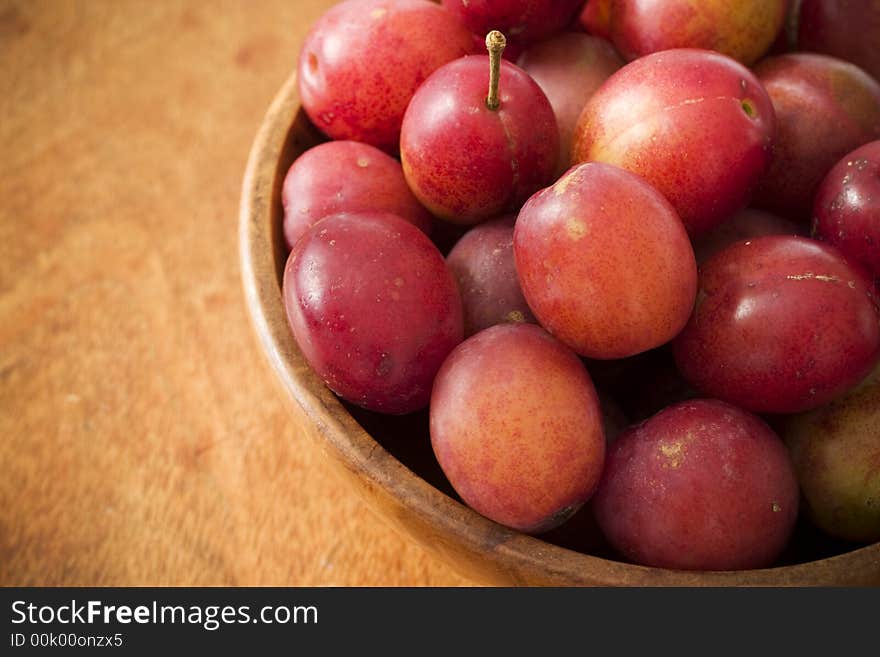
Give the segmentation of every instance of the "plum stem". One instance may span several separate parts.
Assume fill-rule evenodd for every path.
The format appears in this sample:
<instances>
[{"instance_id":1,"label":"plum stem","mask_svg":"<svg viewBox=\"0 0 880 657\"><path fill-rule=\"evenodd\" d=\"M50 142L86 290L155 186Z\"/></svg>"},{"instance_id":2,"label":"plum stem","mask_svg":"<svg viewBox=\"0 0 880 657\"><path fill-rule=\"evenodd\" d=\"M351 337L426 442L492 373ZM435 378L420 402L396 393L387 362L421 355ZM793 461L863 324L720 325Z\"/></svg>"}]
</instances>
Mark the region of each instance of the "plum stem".
<instances>
[{"instance_id":1,"label":"plum stem","mask_svg":"<svg viewBox=\"0 0 880 657\"><path fill-rule=\"evenodd\" d=\"M499 93L499 84L501 60L503 51L506 46L506 38L499 30L492 30L487 34L485 42L489 53L490 63L490 67L489 90L486 102L488 108L493 111L497 110L500 106Z\"/></svg>"}]
</instances>

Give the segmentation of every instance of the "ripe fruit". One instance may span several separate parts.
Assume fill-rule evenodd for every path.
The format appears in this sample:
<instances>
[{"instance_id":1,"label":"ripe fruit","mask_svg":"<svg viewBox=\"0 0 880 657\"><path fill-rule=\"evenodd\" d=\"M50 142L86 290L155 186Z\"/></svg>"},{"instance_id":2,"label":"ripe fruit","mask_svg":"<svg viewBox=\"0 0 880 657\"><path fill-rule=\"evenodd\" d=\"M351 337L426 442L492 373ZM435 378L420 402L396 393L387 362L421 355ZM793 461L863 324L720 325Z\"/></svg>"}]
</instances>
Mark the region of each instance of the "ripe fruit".
<instances>
[{"instance_id":1,"label":"ripe fruit","mask_svg":"<svg viewBox=\"0 0 880 657\"><path fill-rule=\"evenodd\" d=\"M575 126L585 104L610 75L620 68L624 63L612 46L604 39L579 33L568 32L534 45L525 51L518 60L517 64L534 79L544 92L553 107L560 133L560 155L557 173L561 174L568 168Z\"/></svg>"},{"instance_id":2,"label":"ripe fruit","mask_svg":"<svg viewBox=\"0 0 880 657\"><path fill-rule=\"evenodd\" d=\"M862 385L824 407L790 418L786 424L783 435L790 450L809 516L816 525L829 534L842 539L861 542L880 541L880 367Z\"/></svg>"},{"instance_id":3,"label":"ripe fruit","mask_svg":"<svg viewBox=\"0 0 880 657\"><path fill-rule=\"evenodd\" d=\"M820 186L814 202L813 231L816 237L839 248L848 257L861 263L876 277L880 278L880 140L867 144L844 156L829 172Z\"/></svg>"},{"instance_id":4,"label":"ripe fruit","mask_svg":"<svg viewBox=\"0 0 880 657\"><path fill-rule=\"evenodd\" d=\"M812 38L816 48L876 61L870 8L821 0L564 0L346 0L325 15L309 36L298 66L304 110L334 140L303 154L265 200L277 219L281 190L285 237L293 247L283 274L282 293L290 327L310 368L339 396L368 433L426 481L513 530L542 534L545 542L603 557L614 554L652 567L717 570L798 564L848 549L845 541L880 541L878 410L880 404L880 218L873 216L880 171L880 83L846 61L804 52L753 62ZM280 161L315 139L301 133L301 116L289 132ZM798 474L806 510L795 534ZM814 240L802 237L812 216ZM794 8L780 31L784 7ZM791 454L773 432L785 434Z\"/></svg>"},{"instance_id":5,"label":"ripe fruit","mask_svg":"<svg viewBox=\"0 0 880 657\"><path fill-rule=\"evenodd\" d=\"M469 29L480 36L485 36L490 30L499 30L515 42L528 43L544 39L561 30L572 22L583 4L583 0L442 0L442 4Z\"/></svg>"},{"instance_id":6,"label":"ripe fruit","mask_svg":"<svg viewBox=\"0 0 880 657\"><path fill-rule=\"evenodd\" d=\"M492 325L509 322L535 322L534 317L523 296L516 273L513 250L513 240L515 216L511 215L483 223L469 230L454 246L447 257L447 265L457 280L461 294L464 317L464 336L468 337Z\"/></svg>"},{"instance_id":7,"label":"ripe fruit","mask_svg":"<svg viewBox=\"0 0 880 657\"><path fill-rule=\"evenodd\" d=\"M770 236L733 244L701 265L696 307L689 323L673 343L674 357L685 379L704 394L729 402L753 412L794 413L817 407L834 399L863 379L880 357L880 319L874 287L861 269L851 266L836 249L804 237Z\"/></svg>"},{"instance_id":8,"label":"ripe fruit","mask_svg":"<svg viewBox=\"0 0 880 657\"><path fill-rule=\"evenodd\" d=\"M418 410L428 403L434 376L447 355L462 339L462 310L457 286L438 250L423 233L404 219L385 213L332 214L311 227L291 250L284 272L283 297L289 324L306 361L332 390L352 403L378 412L399 414Z\"/></svg>"},{"instance_id":9,"label":"ripe fruit","mask_svg":"<svg viewBox=\"0 0 880 657\"><path fill-rule=\"evenodd\" d=\"M777 118L778 132L772 165L755 191L754 204L783 216L806 224L809 220L817 187L832 166L848 152L865 143L880 138L880 84L853 64L827 56L805 53L794 53L765 59L754 70L772 100Z\"/></svg>"},{"instance_id":10,"label":"ripe fruit","mask_svg":"<svg viewBox=\"0 0 880 657\"><path fill-rule=\"evenodd\" d=\"M413 195L406 184L399 162L380 150L367 144L351 141L330 141L310 149L297 158L286 174L282 189L282 202L284 209L284 234L288 247L292 247L307 229L325 216L342 212L374 211L395 214L407 220L427 234L431 233L432 217Z\"/></svg>"},{"instance_id":11,"label":"ripe fruit","mask_svg":"<svg viewBox=\"0 0 880 657\"><path fill-rule=\"evenodd\" d=\"M510 62L501 61L499 49L493 56L498 59L498 107L490 108L487 97L490 87L490 58L483 56L466 57L447 64L430 76L414 95L404 117L400 145L404 175L415 195L434 214L455 223L472 224L517 208L528 197L552 178L558 155L559 134L552 107L544 94L530 76Z\"/></svg>"},{"instance_id":12,"label":"ripe fruit","mask_svg":"<svg viewBox=\"0 0 880 657\"><path fill-rule=\"evenodd\" d=\"M548 530L564 522L590 497L601 475L605 449L601 414L595 389L586 370L576 355L538 326L527 324L506 324L488 328L465 341L451 353L436 377L430 407L430 431L433 450L450 483L469 506L490 519L521 531L534 533Z\"/></svg>"},{"instance_id":13,"label":"ripe fruit","mask_svg":"<svg viewBox=\"0 0 880 657\"><path fill-rule=\"evenodd\" d=\"M609 31L615 46L626 58L631 60L651 53L674 48L694 48L711 49L731 57L748 66L760 58L769 48L782 28L786 16L787 0L698 0L612 0Z\"/></svg>"},{"instance_id":14,"label":"ripe fruit","mask_svg":"<svg viewBox=\"0 0 880 657\"><path fill-rule=\"evenodd\" d=\"M783 443L763 421L730 405L714 400L694 400L671 406L646 421L623 432L609 449L602 481L591 502L598 522L607 539L626 557L642 565L691 570L727 570L766 567L774 562L788 542L798 514L798 490L792 465Z\"/></svg>"},{"instance_id":15,"label":"ripe fruit","mask_svg":"<svg viewBox=\"0 0 880 657\"><path fill-rule=\"evenodd\" d=\"M679 49L655 53L632 62L610 77L588 102L579 119L574 136L573 162L598 161L617 165L640 175L668 198L692 236L714 227L747 204L753 187L765 172L770 160L770 149L775 133L775 119L771 102L761 85L748 69L728 57L705 50Z\"/></svg>"},{"instance_id":16,"label":"ripe fruit","mask_svg":"<svg viewBox=\"0 0 880 657\"><path fill-rule=\"evenodd\" d=\"M351 139L365 142L392 153L397 152L402 116L417 87L438 67L473 51L472 36L446 9L426 0L347 0L332 7L319 18L305 38L299 58L298 83L303 107L314 124L332 139Z\"/></svg>"},{"instance_id":17,"label":"ripe fruit","mask_svg":"<svg viewBox=\"0 0 880 657\"><path fill-rule=\"evenodd\" d=\"M693 307L697 273L692 249L684 227L673 208L663 196L639 177L620 168L600 163L587 163L572 168L556 184L532 196L518 215L514 236L516 266L525 298L541 325L581 355L602 359L621 358L656 347L672 339L683 328Z\"/></svg>"}]
</instances>

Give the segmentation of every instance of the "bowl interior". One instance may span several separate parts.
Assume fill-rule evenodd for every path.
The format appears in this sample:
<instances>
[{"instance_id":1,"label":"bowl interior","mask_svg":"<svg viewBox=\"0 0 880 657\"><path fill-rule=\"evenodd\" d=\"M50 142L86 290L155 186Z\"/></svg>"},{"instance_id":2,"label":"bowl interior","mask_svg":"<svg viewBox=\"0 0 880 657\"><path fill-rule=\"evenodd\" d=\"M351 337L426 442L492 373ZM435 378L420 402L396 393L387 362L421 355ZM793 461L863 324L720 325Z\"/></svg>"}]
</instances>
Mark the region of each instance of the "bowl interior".
<instances>
[{"instance_id":1,"label":"bowl interior","mask_svg":"<svg viewBox=\"0 0 880 657\"><path fill-rule=\"evenodd\" d=\"M474 579L490 584L579 585L843 585L880 583L880 545L858 546L829 538L801 520L788 548L774 568L729 572L674 571L624 563L604 541L593 520L588 504L562 527L537 537L523 535L491 522L463 505L441 470L430 447L427 410L401 417L376 414L337 399L308 368L287 328L281 296L281 283L287 252L282 233L281 188L285 174L297 156L324 139L299 107L294 76L289 79L272 105L254 143L244 181L240 222L241 259L244 287L252 322L267 358L292 403L291 410L361 496L388 521Z\"/></svg>"}]
</instances>

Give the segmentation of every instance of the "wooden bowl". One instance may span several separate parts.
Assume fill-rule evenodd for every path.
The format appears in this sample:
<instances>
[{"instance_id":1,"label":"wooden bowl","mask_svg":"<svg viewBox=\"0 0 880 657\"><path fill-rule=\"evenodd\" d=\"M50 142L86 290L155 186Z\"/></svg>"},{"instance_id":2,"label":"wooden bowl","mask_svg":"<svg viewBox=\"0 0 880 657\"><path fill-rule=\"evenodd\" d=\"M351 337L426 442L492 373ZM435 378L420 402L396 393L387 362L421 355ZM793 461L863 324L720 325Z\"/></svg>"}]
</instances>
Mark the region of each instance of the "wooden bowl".
<instances>
[{"instance_id":1,"label":"wooden bowl","mask_svg":"<svg viewBox=\"0 0 880 657\"><path fill-rule=\"evenodd\" d=\"M404 417L381 417L342 403L309 368L289 331L282 302L280 283L287 252L282 235L281 185L287 170L298 154L323 140L299 106L294 75L283 86L268 112L252 147L244 179L240 211L240 253L244 290L251 320L261 346L286 395L295 423L317 443L342 475L374 510L398 529L478 583L499 585L728 586L880 585L880 543L864 547L840 546L804 526L797 530L792 549L784 557L780 566L766 569L729 572L678 571L644 567L618 561L600 538L587 510L561 528L539 538L509 530L481 516L460 503L434 460L428 438L426 412Z\"/></svg>"}]
</instances>

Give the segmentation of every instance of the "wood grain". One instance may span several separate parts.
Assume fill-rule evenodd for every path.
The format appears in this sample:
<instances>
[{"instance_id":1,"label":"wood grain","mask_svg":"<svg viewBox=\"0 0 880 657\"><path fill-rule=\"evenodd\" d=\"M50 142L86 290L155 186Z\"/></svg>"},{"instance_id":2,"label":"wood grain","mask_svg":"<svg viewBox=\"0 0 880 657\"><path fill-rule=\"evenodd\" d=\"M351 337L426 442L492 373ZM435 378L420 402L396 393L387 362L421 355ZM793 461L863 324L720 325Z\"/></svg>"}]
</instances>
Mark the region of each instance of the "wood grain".
<instances>
[{"instance_id":1,"label":"wood grain","mask_svg":"<svg viewBox=\"0 0 880 657\"><path fill-rule=\"evenodd\" d=\"M246 316L239 277L236 223L241 179L252 139L270 101L295 64L298 48L309 25L330 2L263 0L256 2L0 1L0 409L0 585L467 585L471 583L376 518L342 483L319 451L293 423L257 345Z\"/></svg>"}]
</instances>

